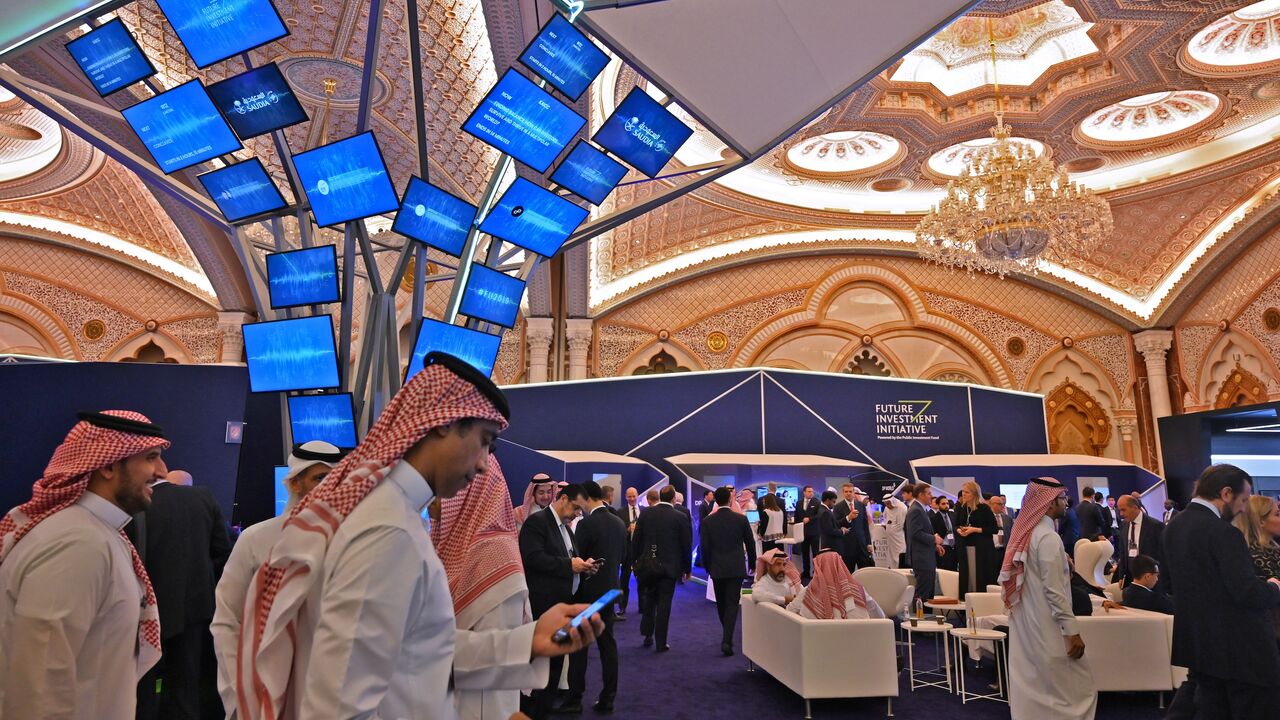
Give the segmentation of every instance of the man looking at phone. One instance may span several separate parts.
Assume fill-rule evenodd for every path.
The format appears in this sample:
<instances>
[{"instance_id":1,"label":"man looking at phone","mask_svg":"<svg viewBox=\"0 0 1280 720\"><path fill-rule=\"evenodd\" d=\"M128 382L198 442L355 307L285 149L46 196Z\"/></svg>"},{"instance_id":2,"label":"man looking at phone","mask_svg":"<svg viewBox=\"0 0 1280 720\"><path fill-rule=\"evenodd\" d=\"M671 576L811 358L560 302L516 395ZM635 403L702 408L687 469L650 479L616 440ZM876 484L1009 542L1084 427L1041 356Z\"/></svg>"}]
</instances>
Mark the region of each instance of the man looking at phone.
<instances>
[{"instance_id":1,"label":"man looking at phone","mask_svg":"<svg viewBox=\"0 0 1280 720\"><path fill-rule=\"evenodd\" d=\"M585 495L586 516L577 525L576 541L579 553L595 562L597 571L581 580L574 602L593 602L609 591L617 587L620 559L626 551L628 541L626 524L610 510L603 498L603 489L592 480L582 484ZM612 713L617 690L618 672L617 644L612 631L614 622L613 603L609 603L599 614L605 624L603 632L597 635L596 640L600 655L603 685L598 700L592 707L597 713ZM556 710L561 713L577 713L582 711L581 701L585 693L588 656L585 648L569 657L569 694L565 704Z\"/></svg>"}]
</instances>

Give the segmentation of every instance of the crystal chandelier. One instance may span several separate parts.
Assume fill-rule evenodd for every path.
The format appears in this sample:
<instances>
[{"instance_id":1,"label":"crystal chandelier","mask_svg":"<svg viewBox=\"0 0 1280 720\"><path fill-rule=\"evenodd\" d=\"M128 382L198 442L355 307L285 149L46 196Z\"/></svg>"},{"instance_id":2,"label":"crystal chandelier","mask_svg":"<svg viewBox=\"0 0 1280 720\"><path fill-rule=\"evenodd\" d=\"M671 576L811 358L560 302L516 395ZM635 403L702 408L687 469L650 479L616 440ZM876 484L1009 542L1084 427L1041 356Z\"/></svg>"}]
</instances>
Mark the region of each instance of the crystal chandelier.
<instances>
[{"instance_id":1,"label":"crystal chandelier","mask_svg":"<svg viewBox=\"0 0 1280 720\"><path fill-rule=\"evenodd\" d=\"M957 178L948 183L945 196L916 227L916 245L921 258L949 267L1004 275L1010 273L1034 274L1041 259L1068 266L1075 265L1113 232L1113 222L1109 204L1088 189L1074 182L1045 155L1037 155L1033 147L1009 141L1010 129L1003 121L998 84L995 80L996 124L991 131L994 142L976 149ZM991 36L990 43L994 80L995 42Z\"/></svg>"}]
</instances>

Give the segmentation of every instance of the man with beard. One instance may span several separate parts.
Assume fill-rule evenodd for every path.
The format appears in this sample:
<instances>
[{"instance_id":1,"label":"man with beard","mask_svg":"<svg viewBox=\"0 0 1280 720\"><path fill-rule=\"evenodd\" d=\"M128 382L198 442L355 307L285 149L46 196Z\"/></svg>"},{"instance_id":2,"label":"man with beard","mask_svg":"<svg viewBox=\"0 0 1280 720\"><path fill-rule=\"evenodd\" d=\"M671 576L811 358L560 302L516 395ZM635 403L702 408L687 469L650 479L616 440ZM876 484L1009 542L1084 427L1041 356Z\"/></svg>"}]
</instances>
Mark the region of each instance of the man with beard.
<instances>
[{"instance_id":1,"label":"man with beard","mask_svg":"<svg viewBox=\"0 0 1280 720\"><path fill-rule=\"evenodd\" d=\"M545 509L553 502L558 484L555 480L545 473L537 473L531 479L525 491L522 506L515 508L515 515L518 524L522 524L532 514Z\"/></svg>"}]
</instances>

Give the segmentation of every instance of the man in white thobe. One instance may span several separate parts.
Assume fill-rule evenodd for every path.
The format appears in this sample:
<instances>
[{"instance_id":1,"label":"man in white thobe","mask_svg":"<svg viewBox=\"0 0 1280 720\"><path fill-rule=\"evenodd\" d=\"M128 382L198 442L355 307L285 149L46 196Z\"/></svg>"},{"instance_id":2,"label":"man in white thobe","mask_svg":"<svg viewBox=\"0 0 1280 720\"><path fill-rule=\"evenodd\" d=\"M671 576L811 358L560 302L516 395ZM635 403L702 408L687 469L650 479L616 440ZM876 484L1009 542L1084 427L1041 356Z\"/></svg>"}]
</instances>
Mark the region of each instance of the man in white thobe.
<instances>
[{"instance_id":1,"label":"man in white thobe","mask_svg":"<svg viewBox=\"0 0 1280 720\"><path fill-rule=\"evenodd\" d=\"M904 487L904 501L887 495L884 502L885 534L887 542L888 568L898 568L901 563L900 557L906 552L905 527L908 515L908 505L915 498L907 496L907 492Z\"/></svg>"},{"instance_id":2,"label":"man in white thobe","mask_svg":"<svg viewBox=\"0 0 1280 720\"><path fill-rule=\"evenodd\" d=\"M771 603L784 607L791 603L802 589L800 574L783 551L774 548L760 555L757 560L755 579L750 597L755 603Z\"/></svg>"},{"instance_id":3,"label":"man in white thobe","mask_svg":"<svg viewBox=\"0 0 1280 720\"><path fill-rule=\"evenodd\" d=\"M1053 522L1065 514L1067 499L1066 488L1055 480L1044 478L1031 481L1023 501L1023 508L1014 525L1000 579L1006 604L1010 607L1009 636L1010 707L1012 720L1091 720L1095 715L1097 694L1071 603L1069 565Z\"/></svg>"}]
</instances>

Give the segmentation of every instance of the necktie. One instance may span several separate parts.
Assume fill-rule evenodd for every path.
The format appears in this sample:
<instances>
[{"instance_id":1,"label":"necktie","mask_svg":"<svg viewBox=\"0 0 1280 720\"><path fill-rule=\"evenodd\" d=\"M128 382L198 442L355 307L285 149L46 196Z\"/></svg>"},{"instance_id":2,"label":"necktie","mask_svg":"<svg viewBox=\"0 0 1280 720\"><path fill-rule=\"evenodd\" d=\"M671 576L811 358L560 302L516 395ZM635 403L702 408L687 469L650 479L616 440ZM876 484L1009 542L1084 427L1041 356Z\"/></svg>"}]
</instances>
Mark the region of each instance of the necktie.
<instances>
[{"instance_id":1,"label":"necktie","mask_svg":"<svg viewBox=\"0 0 1280 720\"><path fill-rule=\"evenodd\" d=\"M1137 549L1136 532L1136 527L1135 523L1131 522L1130 526L1129 537L1128 541L1130 549Z\"/></svg>"}]
</instances>

